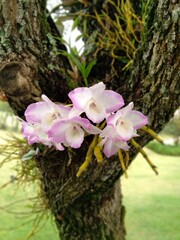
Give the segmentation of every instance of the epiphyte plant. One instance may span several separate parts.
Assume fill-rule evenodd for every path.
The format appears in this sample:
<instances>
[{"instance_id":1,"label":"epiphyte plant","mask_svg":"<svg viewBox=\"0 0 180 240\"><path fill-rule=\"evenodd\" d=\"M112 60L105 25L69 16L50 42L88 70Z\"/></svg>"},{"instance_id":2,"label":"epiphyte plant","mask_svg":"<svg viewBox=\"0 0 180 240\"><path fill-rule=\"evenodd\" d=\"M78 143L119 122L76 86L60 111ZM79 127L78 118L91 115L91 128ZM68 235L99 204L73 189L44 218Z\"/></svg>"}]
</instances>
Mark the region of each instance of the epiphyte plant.
<instances>
[{"instance_id":1,"label":"epiphyte plant","mask_svg":"<svg viewBox=\"0 0 180 240\"><path fill-rule=\"evenodd\" d=\"M137 131L140 129L148 133L161 142L157 135L150 129L146 126L148 123L148 118L142 113L133 109L134 105L132 101L126 107L122 96L114 91L105 89L105 85L102 81L90 87L78 87L71 91L68 95L73 104L67 105L54 103L46 96L42 94L42 101L30 104L25 111L25 117L26 121L22 121L22 131L29 144L40 143L49 147L55 147L57 150L62 151L66 148L80 148L86 136L93 135L93 139L88 149L84 163L80 167L77 173L77 178L86 170L94 155L100 164L103 160L105 155L107 159L114 155L118 154L121 166L127 176L126 169L128 165L129 157L128 151L130 147L129 142L139 151L140 151L155 172L157 173L156 167L153 165L144 151L134 139L134 138L139 136ZM126 161L124 161L122 151L125 151Z\"/></svg>"}]
</instances>

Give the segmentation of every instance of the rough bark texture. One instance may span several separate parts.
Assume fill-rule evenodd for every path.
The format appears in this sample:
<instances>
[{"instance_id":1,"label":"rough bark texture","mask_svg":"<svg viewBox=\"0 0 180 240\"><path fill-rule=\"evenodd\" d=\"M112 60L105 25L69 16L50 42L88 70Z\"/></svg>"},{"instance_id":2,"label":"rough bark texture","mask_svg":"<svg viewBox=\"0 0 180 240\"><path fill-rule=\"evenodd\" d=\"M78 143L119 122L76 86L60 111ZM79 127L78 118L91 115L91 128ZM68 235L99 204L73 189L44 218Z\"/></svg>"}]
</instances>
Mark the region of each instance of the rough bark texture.
<instances>
[{"instance_id":1,"label":"rough bark texture","mask_svg":"<svg viewBox=\"0 0 180 240\"><path fill-rule=\"evenodd\" d=\"M37 157L37 166L41 172L44 194L48 201L49 207L54 215L60 232L61 239L65 240L84 239L100 239L123 240L125 231L123 225L124 211L120 201L121 195L117 181L122 173L121 166L116 158L105 160L103 164L99 165L94 160L88 170L80 178L76 178L77 171L84 158L91 139L87 139L81 148L73 153L67 151L63 152L58 152L53 149L44 149ZM51 34L58 34L50 18L47 18L44 1L34 1L13 0L0 2L0 36L1 40L0 51L0 88L6 95L12 107L18 115L22 116L27 105L32 102L38 101L41 94L45 93L53 100L60 102L66 102L68 89L65 72L69 67L68 61L61 56L57 58L56 53L58 48L64 48L64 46L54 42ZM149 6L144 31L142 35L142 41L136 54L131 71L131 75L127 76L127 80L118 83L117 78L111 80L108 85L123 95L127 102L134 101L136 108L147 114L150 120L150 126L158 132L170 118L180 103L179 68L179 34L178 1L158 0L152 0ZM103 71L108 75L109 67L95 71L93 77L94 81L100 80L99 72ZM148 142L150 137L144 136L138 139L142 146ZM137 153L133 148L130 153L131 161ZM117 89L113 88L118 85Z\"/></svg>"},{"instance_id":2,"label":"rough bark texture","mask_svg":"<svg viewBox=\"0 0 180 240\"><path fill-rule=\"evenodd\" d=\"M5 93L12 107L18 114L22 116L25 108L29 103L40 100L41 93L44 93L58 101L64 102L63 96L65 96L67 92L66 80L64 74L61 73L60 68L64 67L65 59L57 57L57 53L58 49L65 49L65 47L58 42L53 41L53 36L58 34L56 29L52 22L51 17L47 18L46 10L45 8L46 4L45 1L12 1L1 1L0 6L1 11L0 20L0 35L1 39L0 50L1 74L0 79L1 88ZM56 91L57 87L59 90L58 94Z\"/></svg>"}]
</instances>

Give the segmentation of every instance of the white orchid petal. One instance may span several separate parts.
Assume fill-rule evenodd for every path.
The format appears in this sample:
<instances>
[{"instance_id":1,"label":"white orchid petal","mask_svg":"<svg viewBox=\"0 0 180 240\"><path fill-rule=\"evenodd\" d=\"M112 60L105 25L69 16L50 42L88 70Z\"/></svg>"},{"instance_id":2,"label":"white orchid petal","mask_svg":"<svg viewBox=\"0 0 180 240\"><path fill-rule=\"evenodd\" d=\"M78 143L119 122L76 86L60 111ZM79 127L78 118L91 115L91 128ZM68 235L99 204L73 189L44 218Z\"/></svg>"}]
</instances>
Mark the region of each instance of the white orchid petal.
<instances>
[{"instance_id":1,"label":"white orchid petal","mask_svg":"<svg viewBox=\"0 0 180 240\"><path fill-rule=\"evenodd\" d=\"M116 146L120 149L124 149L122 150L128 151L130 147L127 143L126 141L117 141L115 142Z\"/></svg>"},{"instance_id":2,"label":"white orchid petal","mask_svg":"<svg viewBox=\"0 0 180 240\"><path fill-rule=\"evenodd\" d=\"M72 102L75 108L80 109L78 110L82 110L86 105L88 101L92 98L92 94L89 88L85 87L83 89L83 87L81 88L77 88L70 92L68 95Z\"/></svg>"},{"instance_id":3,"label":"white orchid petal","mask_svg":"<svg viewBox=\"0 0 180 240\"><path fill-rule=\"evenodd\" d=\"M102 130L98 128L91 124L87 126L83 125L85 126L82 126L87 133L92 134L100 134Z\"/></svg>"},{"instance_id":4,"label":"white orchid petal","mask_svg":"<svg viewBox=\"0 0 180 240\"><path fill-rule=\"evenodd\" d=\"M73 125L69 128L67 130L65 134L66 140L69 145L73 148L79 148L81 145L84 139L84 132L82 128L77 124L71 124Z\"/></svg>"},{"instance_id":5,"label":"white orchid petal","mask_svg":"<svg viewBox=\"0 0 180 240\"><path fill-rule=\"evenodd\" d=\"M54 147L55 146L57 150L63 151L65 149L61 143L54 143Z\"/></svg>"},{"instance_id":6,"label":"white orchid petal","mask_svg":"<svg viewBox=\"0 0 180 240\"><path fill-rule=\"evenodd\" d=\"M44 102L55 104L44 94L42 94L41 97Z\"/></svg>"},{"instance_id":7,"label":"white orchid petal","mask_svg":"<svg viewBox=\"0 0 180 240\"><path fill-rule=\"evenodd\" d=\"M93 97L99 96L100 95L104 92L105 88L105 84L102 82L100 82L94 85L89 88L91 92Z\"/></svg>"},{"instance_id":8,"label":"white orchid petal","mask_svg":"<svg viewBox=\"0 0 180 240\"><path fill-rule=\"evenodd\" d=\"M104 120L105 116L106 118L106 113L104 105L97 101L93 99L91 100L90 100L85 108L85 112L87 116L91 121L95 123L99 123Z\"/></svg>"},{"instance_id":9,"label":"white orchid petal","mask_svg":"<svg viewBox=\"0 0 180 240\"><path fill-rule=\"evenodd\" d=\"M93 134L97 134L101 133L101 130L93 125L92 125L88 119L82 118L78 116L77 116L75 117L74 117L70 119L67 120L70 122L76 123L78 124L88 133Z\"/></svg>"},{"instance_id":10,"label":"white orchid petal","mask_svg":"<svg viewBox=\"0 0 180 240\"><path fill-rule=\"evenodd\" d=\"M25 112L25 116L26 120L30 123L40 123L42 119L43 118L51 111L53 110L51 109L49 109L49 107L47 103L43 102L36 102L38 103L33 103L28 106Z\"/></svg>"},{"instance_id":11,"label":"white orchid petal","mask_svg":"<svg viewBox=\"0 0 180 240\"><path fill-rule=\"evenodd\" d=\"M38 142L38 137L35 131L35 129L33 125L28 124L28 123L23 121L22 124L22 132L24 136L27 140L30 145L34 143Z\"/></svg>"},{"instance_id":12,"label":"white orchid petal","mask_svg":"<svg viewBox=\"0 0 180 240\"><path fill-rule=\"evenodd\" d=\"M112 140L109 139L105 142L103 151L107 158L108 158L117 153L119 148L114 143Z\"/></svg>"},{"instance_id":13,"label":"white orchid petal","mask_svg":"<svg viewBox=\"0 0 180 240\"><path fill-rule=\"evenodd\" d=\"M126 141L133 137L134 133L134 130L132 122L127 120L128 119L119 119L117 122L116 127L116 131L118 135L119 135L122 140Z\"/></svg>"},{"instance_id":14,"label":"white orchid petal","mask_svg":"<svg viewBox=\"0 0 180 240\"><path fill-rule=\"evenodd\" d=\"M112 141L111 139L107 139L105 140L104 138L104 147L103 151L106 156L107 158L108 156L108 158L117 153L119 149L123 149L123 150L127 151L129 150L129 146L126 141Z\"/></svg>"},{"instance_id":15,"label":"white orchid petal","mask_svg":"<svg viewBox=\"0 0 180 240\"><path fill-rule=\"evenodd\" d=\"M144 126L148 123L148 119L145 115L138 111L132 110L130 116L129 114L128 118L132 123L134 128L137 129L138 129Z\"/></svg>"},{"instance_id":16,"label":"white orchid petal","mask_svg":"<svg viewBox=\"0 0 180 240\"><path fill-rule=\"evenodd\" d=\"M103 138L108 138L106 137L112 138L112 134L113 136L115 132L115 129L111 126L107 125L102 131L100 134L100 137Z\"/></svg>"},{"instance_id":17,"label":"white orchid petal","mask_svg":"<svg viewBox=\"0 0 180 240\"><path fill-rule=\"evenodd\" d=\"M60 120L62 119L55 121L51 128L48 132L49 140L50 138L53 143L63 143L65 140L65 133L69 126L69 123L64 120Z\"/></svg>"},{"instance_id":18,"label":"white orchid petal","mask_svg":"<svg viewBox=\"0 0 180 240\"><path fill-rule=\"evenodd\" d=\"M131 101L128 105L120 110L122 114L122 115L125 119L127 117L128 118L131 113L132 110L134 106L134 103L132 102Z\"/></svg>"},{"instance_id":19,"label":"white orchid petal","mask_svg":"<svg viewBox=\"0 0 180 240\"><path fill-rule=\"evenodd\" d=\"M24 136L28 141L29 144L38 143L40 142L41 143L45 145L51 146L52 145L49 139L47 134L42 130L44 129L42 129L40 124L37 124L33 125L26 122L23 122L22 125L22 131Z\"/></svg>"},{"instance_id":20,"label":"white orchid petal","mask_svg":"<svg viewBox=\"0 0 180 240\"><path fill-rule=\"evenodd\" d=\"M104 105L106 109L107 114L108 113L111 113L116 111L124 105L124 101L121 95L113 91L109 90L105 90L101 96L100 97L100 98Z\"/></svg>"},{"instance_id":21,"label":"white orchid petal","mask_svg":"<svg viewBox=\"0 0 180 240\"><path fill-rule=\"evenodd\" d=\"M118 121L118 119L122 117L122 113L121 110L118 110L115 114L111 114L108 118L107 116L107 125L114 126L115 126L117 121Z\"/></svg>"},{"instance_id":22,"label":"white orchid petal","mask_svg":"<svg viewBox=\"0 0 180 240\"><path fill-rule=\"evenodd\" d=\"M67 117L72 118L78 116L82 114L82 110L76 109L78 108L73 107L69 113L69 116Z\"/></svg>"}]
</instances>

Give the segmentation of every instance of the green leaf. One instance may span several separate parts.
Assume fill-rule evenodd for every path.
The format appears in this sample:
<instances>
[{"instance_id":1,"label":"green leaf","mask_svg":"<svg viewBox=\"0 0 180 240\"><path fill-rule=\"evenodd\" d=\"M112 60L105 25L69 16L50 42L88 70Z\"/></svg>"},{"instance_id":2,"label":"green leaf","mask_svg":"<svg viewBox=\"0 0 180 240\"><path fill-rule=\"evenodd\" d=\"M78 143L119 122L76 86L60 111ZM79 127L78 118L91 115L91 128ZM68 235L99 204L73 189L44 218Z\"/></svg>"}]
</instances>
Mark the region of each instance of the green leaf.
<instances>
[{"instance_id":1,"label":"green leaf","mask_svg":"<svg viewBox=\"0 0 180 240\"><path fill-rule=\"evenodd\" d=\"M87 79L89 75L92 69L92 68L96 63L96 59L95 59L91 61L88 65L85 70L85 76Z\"/></svg>"},{"instance_id":2,"label":"green leaf","mask_svg":"<svg viewBox=\"0 0 180 240\"><path fill-rule=\"evenodd\" d=\"M77 36L75 40L76 41L80 40L83 36L83 34L81 34Z\"/></svg>"},{"instance_id":3,"label":"green leaf","mask_svg":"<svg viewBox=\"0 0 180 240\"><path fill-rule=\"evenodd\" d=\"M78 26L82 18L81 16L77 16L74 20L71 30L72 31Z\"/></svg>"},{"instance_id":4,"label":"green leaf","mask_svg":"<svg viewBox=\"0 0 180 240\"><path fill-rule=\"evenodd\" d=\"M36 151L34 150L30 150L30 151L23 155L22 160L24 161L32 159L36 154Z\"/></svg>"}]
</instances>

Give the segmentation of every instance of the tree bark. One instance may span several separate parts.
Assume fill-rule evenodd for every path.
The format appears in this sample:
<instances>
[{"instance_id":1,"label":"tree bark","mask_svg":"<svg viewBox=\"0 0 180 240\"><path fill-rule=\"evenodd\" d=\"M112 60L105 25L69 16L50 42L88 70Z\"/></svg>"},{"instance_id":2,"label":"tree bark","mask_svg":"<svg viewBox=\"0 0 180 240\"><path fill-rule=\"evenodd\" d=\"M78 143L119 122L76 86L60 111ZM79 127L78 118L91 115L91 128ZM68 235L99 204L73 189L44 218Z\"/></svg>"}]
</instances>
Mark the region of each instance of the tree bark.
<instances>
[{"instance_id":1,"label":"tree bark","mask_svg":"<svg viewBox=\"0 0 180 240\"><path fill-rule=\"evenodd\" d=\"M87 139L81 148L72 153L68 151L59 152L54 149L42 148L36 159L37 166L42 176L43 193L54 216L59 230L61 239L65 240L78 239L107 239L122 240L126 237L123 222L124 210L122 205L120 189L117 182L123 172L119 162L115 157L107 159L100 166L94 159L88 170L77 179L76 174L79 167L84 160L91 139ZM1 11L0 20L1 33L0 58L1 63L0 70L0 88L6 95L12 107L17 114L22 117L25 109L30 103L40 100L40 96L43 92L54 101L66 103L69 89L66 72L70 67L66 58L57 55L58 49L66 49L63 45L55 41L52 36L58 33L51 19L47 17L44 1L34 1L12 0L7 2L1 0L0 7ZM161 130L180 103L180 93L178 69L179 65L179 43L178 1L165 0L161 1L152 0L148 7L146 21L142 35L141 43L134 59L134 63L126 80L118 83L118 78L108 79L107 83L109 87L121 93L127 102L133 101L136 107L149 117L150 126L156 131ZM103 68L103 57L101 63L94 72L91 81L103 80L99 73L103 70L103 76L110 74L111 68ZM150 136L144 135L137 140L143 146L150 140ZM130 150L131 162L137 154L137 149Z\"/></svg>"},{"instance_id":2,"label":"tree bark","mask_svg":"<svg viewBox=\"0 0 180 240\"><path fill-rule=\"evenodd\" d=\"M48 17L46 10L46 1L42 0L40 1L32 0L27 2L21 1L11 0L9 1L1 1L0 6L1 12L0 19L1 35L0 54L1 70L0 82L1 88L8 98L8 100L14 110L18 115L23 116L24 110L30 103L40 100L40 97L43 92L56 101L65 102L68 89L66 82L65 74L59 70L63 68L65 63L67 69L69 66L65 58L61 56L61 58L57 56L57 51L60 49L66 50L64 45L57 41L53 41L53 37L58 35L57 29L50 16ZM57 94L56 89L60 89Z\"/></svg>"}]
</instances>

